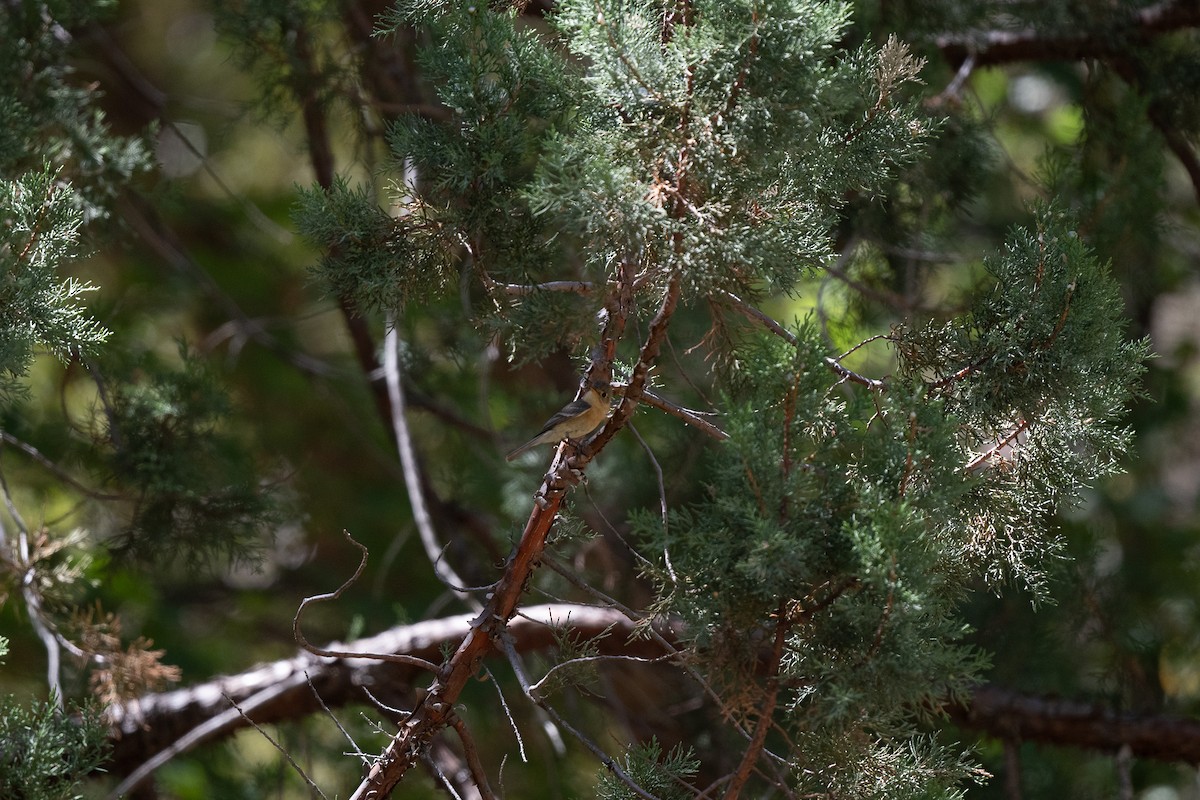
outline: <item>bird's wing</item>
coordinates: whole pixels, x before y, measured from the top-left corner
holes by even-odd
[[[562,408],[547,421],[539,432],[540,435],[549,431],[566,420],[573,418],[589,410],[591,407],[584,399],[578,399],[571,402]]]

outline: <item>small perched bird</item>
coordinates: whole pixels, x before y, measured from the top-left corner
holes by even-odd
[[[536,446],[549,443],[556,444],[564,439],[574,442],[579,441],[597,429],[605,420],[609,411],[610,385],[603,381],[590,381],[581,398],[571,401],[547,421],[541,430],[534,438],[507,454],[506,460],[511,461],[525,452]]]

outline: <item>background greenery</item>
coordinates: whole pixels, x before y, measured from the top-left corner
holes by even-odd
[[[402,256],[384,249],[404,175],[392,152],[414,153],[419,175],[503,153],[505,177],[532,171],[537,125],[569,127],[594,110],[572,106],[569,86],[524,92],[522,116],[457,152],[436,139],[457,74],[417,45],[471,41],[418,5],[423,25],[372,38],[383,5],[311,2],[213,3],[128,1],[98,10],[85,3],[6,4],[4,42],[3,179],[31,176],[17,199],[46,197],[56,178],[71,181],[54,220],[79,228],[78,253],[59,273],[98,288],[79,295],[107,335],[72,314],[28,342],[18,324],[5,331],[3,431],[9,436],[0,458],[9,493],[30,531],[46,526],[46,615],[89,652],[123,653],[147,690],[176,675],[145,653],[158,650],[186,685],[295,653],[290,621],[302,597],[334,589],[359,563],[340,533],[347,529],[373,553],[365,577],[336,604],[315,607],[306,620],[310,641],[342,640],[464,609],[437,580],[417,539],[373,364],[385,307],[408,300],[400,329],[417,444],[446,545],[445,558],[469,585],[488,583],[521,528],[543,464],[504,466],[499,457],[570,394],[594,324],[591,307],[566,298],[528,304],[510,321],[522,334],[463,321],[482,296],[435,245],[408,240]],[[1195,716],[1200,687],[1196,502],[1200,487],[1200,431],[1196,430],[1198,285],[1197,22],[1170,4],[1088,5],[856,2],[839,45],[881,47],[893,32],[929,61],[905,99],[929,126],[922,159],[895,145],[896,173],[871,191],[841,193],[824,209],[832,258],[823,268],[781,278],[761,303],[777,320],[810,319],[815,342],[832,356],[879,332],[946,320],[991,286],[985,263],[1039,200],[1074,214],[1079,235],[1118,280],[1130,342],[1150,335],[1154,354],[1127,421],[1135,432],[1120,475],[1101,481],[1060,517],[1062,551],[1032,573],[974,582],[967,598],[968,643],[990,654],[985,681],[1015,692],[1066,697],[1129,713]],[[1196,797],[1193,767],[1076,748],[998,740],[933,721],[945,740],[971,743],[992,780],[969,786],[968,797]],[[603,591],[645,605],[651,583],[619,539],[634,521],[652,543],[660,496],[654,465],[626,432],[592,465],[572,517],[599,534],[563,543],[561,554]],[[507,753],[503,784],[508,796],[590,796],[596,792],[597,762],[573,741],[559,754],[529,707],[516,709],[531,759],[524,765],[490,686],[477,685],[462,700],[493,771]],[[253,730],[172,761],[158,773],[157,792],[166,797],[303,796],[308,791],[271,745]],[[584,691],[563,702],[608,745],[635,729],[670,745],[702,726],[702,716],[658,707],[673,677],[611,669],[598,680],[627,722],[620,728]],[[16,570],[9,571],[0,631],[9,641],[0,687],[20,713],[48,714],[45,654]],[[721,471],[710,442],[675,419],[647,410],[634,423],[665,466],[665,494],[674,506],[698,502]],[[707,381],[687,390],[681,377],[722,373],[721,348],[690,349],[714,333],[699,303],[677,316],[661,377],[685,406],[706,407]],[[358,773],[335,726],[317,716],[270,729],[319,783],[344,793]],[[511,275],[534,274],[544,263],[587,261],[564,242],[529,235],[533,220],[516,215],[487,230]],[[453,185],[448,176],[431,194],[462,215],[509,202],[497,184]],[[110,699],[122,693],[65,653],[63,694]],[[903,368],[887,348],[867,348],[847,364],[878,378]],[[1000,31],[1030,42],[992,58],[981,33]],[[384,741],[355,710],[338,714],[370,748]],[[540,5],[529,5],[517,26],[549,36]],[[401,796],[439,795],[431,778],[413,776]],[[65,303],[56,280],[34,287],[51,310]],[[1166,23],[1137,27],[1129,14],[1165,8]],[[1047,380],[1073,386],[1069,362],[1046,369]],[[690,571],[727,556],[708,553],[673,566]],[[100,797],[112,779],[97,778],[79,790]],[[92,501],[63,475],[115,499]],[[17,445],[28,442],[56,466],[49,470]],[[571,589],[547,576],[542,591],[567,595]],[[392,127],[407,112],[430,126]],[[64,745],[88,769],[90,748]],[[495,670],[510,698],[520,694],[511,678]]]

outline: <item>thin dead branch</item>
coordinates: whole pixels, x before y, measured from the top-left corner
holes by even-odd
[[[470,607],[477,611],[483,606],[464,589],[464,582],[442,557],[442,551],[424,493],[415,448],[408,423],[405,405],[405,394],[399,364],[400,341],[395,317],[388,313],[384,347],[384,365],[392,426],[413,518],[427,558],[439,580]]]

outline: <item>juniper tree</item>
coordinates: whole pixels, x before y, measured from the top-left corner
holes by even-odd
[[[151,203],[126,188],[145,163],[140,139],[113,136],[95,107],[104,101],[67,66],[73,32],[83,30],[103,65],[153,99],[118,47],[71,5],[21,3],[3,20],[0,158],[9,201],[1,250],[14,309],[3,337],[6,526],[37,546],[29,557],[7,536],[5,585],[52,661],[65,648],[107,709],[114,772],[125,776],[185,726],[226,735],[250,720],[287,721],[349,702],[368,703],[369,722],[316,720],[297,736],[345,794],[360,769],[337,737],[348,731],[371,771],[355,796],[391,790],[414,763],[461,791],[560,792],[606,796],[954,797],[987,777],[945,713],[960,721],[988,667],[991,638],[972,634],[967,607],[992,594],[1041,608],[1059,598],[1068,547],[1055,520],[1116,465],[1130,440],[1120,418],[1139,378],[1146,345],[1127,335],[1108,256],[1154,238],[1163,151],[1152,125],[1186,165],[1190,145],[1169,133],[1189,126],[1186,80],[1133,97],[1100,68],[1088,80],[1087,139],[1044,155],[1028,184],[1043,200],[1008,206],[981,189],[1001,171],[986,116],[962,108],[973,68],[1013,41],[1113,61],[1119,77],[1143,91],[1160,64],[1186,76],[1191,57],[1168,32],[1190,22],[1187,8],[1114,4],[1100,10],[925,4],[794,2],[562,2],[542,15],[526,5],[401,2],[377,20],[366,4],[259,0],[212,5],[217,28],[261,93],[244,117],[283,141],[300,129],[316,185],[301,192],[293,217],[319,262],[309,277],[295,248],[263,246],[270,223],[205,195],[155,187]],[[28,755],[63,753],[61,796],[95,762],[91,731],[37,704],[28,712],[5,705],[3,757],[30,786],[61,766]],[[284,585],[266,531],[290,535],[245,446],[259,435],[280,449],[288,426],[312,544]],[[593,441],[504,465],[503,456],[585,379],[611,380],[621,399]],[[177,694],[153,693],[173,672],[147,639],[122,640],[120,617],[77,607],[88,579],[191,660],[184,674],[239,669],[297,631],[301,656]],[[68,257],[95,247],[140,252],[156,271],[93,315]],[[255,613],[199,576],[225,559],[259,564],[283,613]],[[321,650],[310,627],[339,640],[438,608],[459,601],[472,618],[425,619],[429,629]],[[210,752],[180,772],[212,794],[245,790],[251,779]],[[64,414],[49,422],[25,372],[58,358]],[[337,315],[360,374],[338,363],[341,334],[300,332],[326,309]],[[41,498],[73,503],[71,516],[33,525]],[[336,655],[383,641],[401,651],[378,662]],[[357,572],[340,558],[359,554],[322,525],[369,543]],[[554,779],[537,777],[562,738],[569,756]],[[161,286],[164,261],[192,295],[186,304]],[[410,514],[430,563],[407,557]],[[96,231],[118,210],[120,244]],[[529,643],[548,618],[554,645]],[[198,721],[196,698],[222,696]],[[929,66],[910,47],[947,58]],[[298,311],[294,297],[325,292]]]
[[[427,740],[449,721],[449,709],[514,610],[568,491],[569,475],[598,459],[651,459],[671,470],[678,448],[661,444],[640,455],[614,442],[650,389],[666,398],[683,394],[685,380],[701,380],[722,415],[723,441],[707,449],[706,489],[681,506],[632,513],[641,570],[656,588],[642,619],[680,618],[684,644],[675,658],[712,697],[727,726],[693,754],[728,797],[755,783],[805,796],[922,797],[953,793],[974,770],[959,746],[927,735],[920,724],[977,680],[987,655],[966,644],[960,606],[977,581],[1017,580],[1042,592],[1046,562],[1057,554],[1049,516],[1114,466],[1127,441],[1119,420],[1145,349],[1123,337],[1120,306],[1108,272],[1076,237],[1070,215],[1054,207],[1029,209],[1029,220],[987,264],[992,286],[971,310],[943,322],[905,323],[854,347],[889,348],[893,374],[875,380],[850,369],[813,323],[780,324],[758,310],[770,298],[803,296],[808,278],[836,260],[834,231],[849,202],[890,192],[940,127],[907,92],[923,66],[900,41],[843,50],[848,8],[825,3],[562,4],[550,16],[552,35],[520,29],[513,14],[450,4],[400,6],[389,24],[420,26],[431,43],[421,61],[452,121],[400,118],[388,134],[395,175],[416,175],[387,199],[394,213],[379,212],[368,194],[341,184],[308,194],[297,224],[326,248],[319,275],[361,305],[400,317],[441,293],[465,287],[469,322],[499,339],[517,364],[564,347],[575,354],[585,375],[619,382],[623,399],[587,451],[555,460],[515,549],[474,630],[442,670],[355,796],[390,790]],[[666,374],[660,360],[692,313],[709,317],[703,342],[717,368],[706,377]],[[679,757],[673,779],[651,783],[674,797],[694,774],[694,764]],[[608,796],[647,796],[631,761],[621,777]]]

